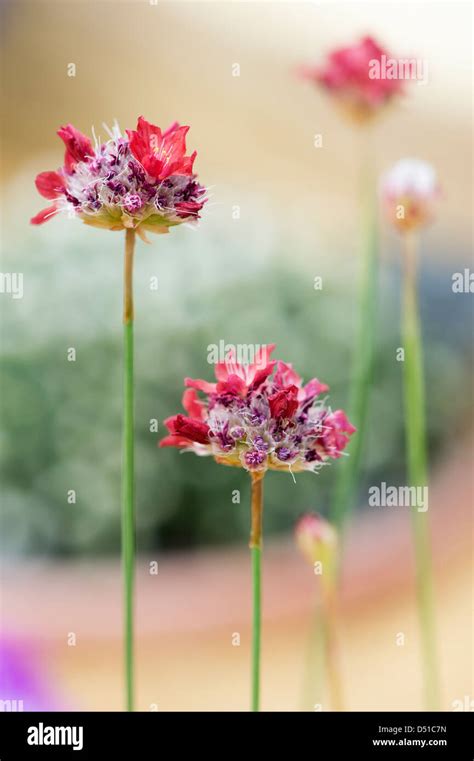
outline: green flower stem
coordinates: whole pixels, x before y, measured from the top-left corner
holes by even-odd
[[[260,711],[260,663],[261,641],[261,565],[262,543],[263,495],[263,475],[259,473],[251,473],[251,532],[249,546],[251,550],[252,564],[252,588],[253,610],[252,637],[252,673],[251,706],[252,711],[256,712]]]
[[[338,712],[344,710],[343,692],[339,666],[338,641],[337,587],[335,584],[331,590],[323,589],[319,592],[314,607],[309,643],[306,660],[304,700],[303,710],[314,710],[315,704],[322,704],[326,685],[328,690],[331,709]]]
[[[425,400],[421,333],[419,321],[417,291],[417,242],[415,233],[404,233],[403,242],[403,289],[402,330],[404,350],[404,382],[405,428],[408,478],[411,486],[422,487],[428,486],[425,414]],[[434,599],[428,513],[412,509],[412,525],[416,562],[417,594],[421,636],[424,679],[425,705],[428,710],[438,710],[440,705],[434,612]]]
[[[360,472],[360,466],[366,429],[376,341],[378,264],[375,185],[371,157],[369,153],[370,143],[367,152],[361,186],[362,245],[361,254],[361,270],[359,291],[358,330],[354,352],[349,405],[349,419],[358,429],[347,449],[349,456],[339,464],[334,496],[331,506],[331,519],[337,528],[342,528],[356,498]]]
[[[133,363],[133,265],[135,234],[134,230],[126,230],[126,237],[124,271],[124,300],[123,367],[123,450],[122,473],[122,557],[124,588],[124,637],[126,710],[134,711],[134,630],[133,626],[134,598],[135,523],[134,508],[134,408]]]
[[[343,701],[343,693],[339,667],[338,640],[337,590],[337,586],[335,584],[329,593],[323,592],[322,617],[322,621],[324,636],[326,659],[326,672],[332,709],[335,711],[342,711],[344,706]]]
[[[322,621],[322,613],[318,590],[318,594],[315,599],[312,612],[306,655],[305,663],[302,700],[303,698],[302,711],[315,710],[315,705],[323,702],[324,671],[325,661],[325,652],[324,629]]]

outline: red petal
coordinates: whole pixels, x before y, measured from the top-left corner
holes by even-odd
[[[171,435],[166,437],[159,442],[159,447],[176,447],[180,448],[188,446],[192,443],[189,439],[175,435]]]
[[[224,382],[227,380],[229,373],[226,362],[217,362],[215,366],[215,375],[218,381]]]
[[[222,394],[228,393],[234,395],[239,395],[245,398],[247,391],[247,386],[244,380],[239,376],[235,374],[229,374],[228,379],[217,384],[217,393]]]
[[[189,126],[180,126],[176,121],[162,133],[160,128],[146,121],[141,115],[138,120],[136,131],[127,130],[131,152],[142,165],[148,173],[156,179],[162,180],[174,174],[188,175],[193,173],[193,164],[196,154],[186,157],[185,153],[186,149],[185,139]]]
[[[56,206],[51,206],[42,210],[35,216],[31,218],[30,223],[35,225],[39,225],[45,223],[50,218],[58,213],[58,210]]]
[[[154,147],[150,144],[152,143],[151,138],[154,135],[157,139],[158,146],[161,143],[163,136],[160,128],[157,126],[150,123],[142,116],[139,116],[137,124],[137,131],[140,136],[146,141],[149,147]]]
[[[203,444],[209,443],[209,427],[204,423],[180,414],[176,416],[173,424],[174,426],[174,433],[179,436],[183,436],[195,442]]]
[[[186,389],[183,394],[182,402],[183,407],[190,416],[191,417],[200,420],[202,420],[205,414],[205,411],[202,402],[200,401],[195,389]]]
[[[132,153],[138,161],[141,161],[143,157],[146,153],[147,147],[142,137],[136,132],[132,130],[126,130],[129,141],[130,149]]]
[[[184,157],[182,160],[179,174],[188,175],[193,174],[193,166],[195,159],[197,155],[197,151],[195,151],[190,155],[192,156]]]
[[[253,390],[257,389],[268,377],[273,371],[274,366],[277,362],[272,360],[266,367],[262,369],[257,371],[250,387]]]
[[[186,202],[182,201],[175,204],[175,208],[178,216],[186,218],[190,216],[195,218],[199,218],[199,212],[202,208],[204,204],[199,202],[190,201]]]
[[[175,121],[163,132],[163,137],[165,137],[171,134],[177,130],[180,126],[179,122]]]
[[[216,384],[208,382],[204,380],[198,379],[185,378],[184,382],[186,387],[193,388],[197,390],[202,391],[207,394],[215,393],[216,389]]]
[[[293,385],[281,390],[279,390],[268,398],[270,408],[271,416],[276,419],[283,417],[286,418],[291,418],[298,408],[298,402],[297,400],[298,390],[297,386]]]
[[[142,163],[146,157],[150,158],[154,156],[155,152],[159,150],[162,144],[163,138],[160,128],[146,121],[142,115],[138,118],[136,131],[132,130],[127,130],[130,145],[130,149],[135,158]],[[146,167],[147,171],[150,170]]]
[[[55,198],[63,192],[65,188],[63,179],[58,172],[50,171],[39,173],[35,180],[35,184],[38,191],[43,197],[50,199]]]
[[[62,139],[66,147],[64,163],[67,171],[73,171],[75,164],[93,155],[93,148],[90,139],[78,130],[72,124],[68,124],[62,127],[57,131],[58,136]]]
[[[303,389],[304,393],[302,396],[305,399],[314,398],[320,394],[329,390],[329,386],[325,383],[321,382],[316,378],[314,378],[305,385]]]

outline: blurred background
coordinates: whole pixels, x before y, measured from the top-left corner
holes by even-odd
[[[407,82],[406,95],[381,118],[373,133],[373,152],[380,173],[407,155],[434,163],[444,190],[439,217],[422,237],[420,293],[424,335],[431,472],[430,509],[435,562],[439,644],[445,709],[451,710],[472,694],[472,294],[452,292],[452,274],[471,266],[472,204],[471,5],[457,2],[128,2],[4,2],[2,14],[2,271],[24,274],[24,298],[1,293],[2,645],[6,678],[0,699],[24,697],[25,708],[122,709],[120,529],[122,235],[93,229],[61,217],[35,229],[28,219],[46,204],[33,187],[36,173],[62,164],[63,148],[55,130],[64,122],[106,138],[103,122],[133,128],[138,114],[163,127],[175,120],[191,125],[187,146],[198,151],[196,170],[212,194],[198,229],[181,228],[137,247],[135,283],[136,316],[137,638],[138,707],[143,710],[246,710],[248,705],[250,636],[249,487],[246,473],[171,450],[157,450],[163,418],[180,410],[184,376],[211,378],[206,349],[212,343],[277,343],[276,357],[293,363],[306,380],[315,375],[329,384],[333,408],[346,405],[357,311],[359,131],[343,121],[328,97],[295,76],[299,64],[320,62],[329,50],[370,33],[396,57],[422,57],[428,62],[429,83]],[[381,221],[378,342],[369,434],[357,511],[348,532],[343,594],[342,665],[348,710],[422,709],[409,508],[375,509],[366,505],[369,484],[405,484],[399,325],[399,254],[397,237]],[[296,552],[292,536],[295,519],[308,508],[327,514],[338,464],[315,476],[272,474],[266,479],[262,706],[269,710],[311,710],[318,700],[302,693],[317,579]],[[150,420],[159,420],[159,435],[150,432]],[[233,490],[241,490],[241,504],[232,504]],[[76,503],[68,503],[68,491],[76,490]],[[322,135],[322,147],[315,148],[314,135]],[[72,346],[77,361],[66,360]]]

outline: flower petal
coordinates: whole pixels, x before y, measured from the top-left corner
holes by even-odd
[[[65,159],[64,158],[65,169],[70,173],[74,171],[75,165],[79,162],[83,161],[92,156],[94,152],[90,139],[78,130],[71,124],[67,124],[57,131],[58,136],[62,139],[66,146]]]
[[[44,223],[50,218],[58,213],[57,207],[53,205],[42,210],[32,218],[31,217],[30,223],[35,225],[39,225]]]
[[[195,388],[189,388],[184,391],[182,399],[182,405],[183,407],[190,417],[200,420],[203,420],[205,413],[204,407],[197,394]]]
[[[208,382],[204,380],[198,379],[185,378],[184,383],[186,387],[193,388],[208,394],[214,393],[216,390],[216,384]]]
[[[38,191],[42,196],[48,199],[52,199],[63,193],[65,189],[64,180],[58,172],[52,171],[48,171],[38,174],[35,180],[35,184]]]

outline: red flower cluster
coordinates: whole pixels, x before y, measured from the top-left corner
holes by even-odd
[[[157,232],[167,232],[169,228],[182,222],[196,220],[206,200],[204,188],[198,183],[192,169],[196,152],[187,157],[185,139],[189,128],[175,123],[163,132],[140,116],[136,131],[127,131],[128,139],[122,136],[116,127],[109,141],[94,147],[89,139],[70,124],[60,128],[58,132],[66,147],[63,167],[57,171],[43,172],[36,177],[36,187],[43,197],[54,200],[54,204],[40,212],[30,221],[34,224],[41,224],[62,210],[71,211],[88,224],[113,230],[135,228],[141,234],[146,230]]]
[[[187,415],[178,414],[164,421],[170,434],[160,442],[160,446],[174,446],[203,455],[213,455],[218,462],[244,468],[250,471],[281,470],[289,471],[316,470],[329,458],[336,459],[340,457],[355,429],[350,423],[342,410],[331,411],[324,399],[317,398],[329,388],[315,378],[305,385],[290,364],[270,359],[274,344],[259,350],[252,365],[238,364],[231,352],[224,361],[216,365],[216,383],[198,379],[185,379],[186,388],[182,402]],[[201,392],[208,398],[200,399],[197,391]]]

